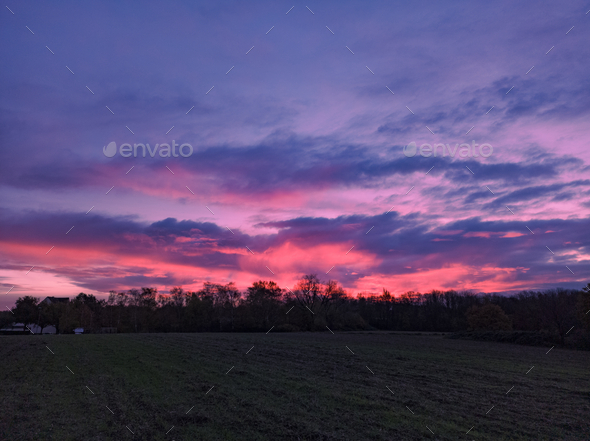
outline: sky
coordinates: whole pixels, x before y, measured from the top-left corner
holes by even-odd
[[[204,282],[235,283],[242,290],[259,278],[292,288],[303,274],[339,281],[349,293],[446,289],[509,293],[527,289],[580,288],[590,281],[590,46],[590,5],[586,2],[479,1],[341,2],[58,2],[10,2],[0,13],[0,286],[7,306],[21,295],[74,297],[79,291],[104,296],[110,291],[151,285],[163,293],[177,285],[196,291]]]

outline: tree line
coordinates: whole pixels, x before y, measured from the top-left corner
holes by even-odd
[[[242,293],[233,283],[221,284],[206,282],[199,291],[187,291],[180,287],[174,287],[167,293],[160,293],[154,288],[131,289],[123,292],[111,291],[107,300],[99,300],[94,295],[81,293],[67,303],[40,303],[38,298],[27,296],[18,299],[14,308],[1,314],[1,324],[16,322],[37,325],[42,328],[52,325],[61,333],[71,333],[75,328],[82,327],[87,332],[100,332],[105,328],[114,328],[118,332],[162,332],[269,331],[282,331],[379,330],[433,332],[483,331],[531,331],[552,333],[563,343],[574,327],[577,333],[590,331],[590,284],[579,290],[557,288],[543,291],[523,291],[514,295],[474,294],[468,291],[431,291],[426,293],[408,292],[396,297],[385,289],[380,293],[361,293],[354,296],[349,294],[334,280],[323,282],[314,274],[302,276],[293,290],[280,288],[274,281],[256,281]]]

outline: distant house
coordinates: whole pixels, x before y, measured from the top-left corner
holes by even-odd
[[[79,334],[83,334],[84,332],[84,328],[75,328],[74,331],[74,333],[78,335]]]
[[[25,327],[23,323],[13,323],[10,325],[8,325],[0,329],[0,333],[6,335],[10,335],[25,334],[30,332],[25,328]]]
[[[39,303],[43,304],[43,303],[48,305],[62,303],[66,303],[70,302],[68,297],[54,297],[50,296],[48,297],[47,297]]]
[[[1,329],[0,328],[0,333],[9,335],[20,334],[56,334],[56,328],[53,326],[47,326],[43,328],[41,333],[41,328],[37,325],[33,324],[26,326],[22,323],[14,323]]]

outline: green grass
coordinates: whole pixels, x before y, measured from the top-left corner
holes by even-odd
[[[262,334],[149,334],[26,336],[0,336],[0,440],[278,440],[590,440],[590,353],[541,348],[496,343],[445,339],[440,336],[381,333],[278,333]]]

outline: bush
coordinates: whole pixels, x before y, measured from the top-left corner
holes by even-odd
[[[273,331],[278,332],[300,332],[301,330],[299,327],[291,324],[285,323],[287,324],[283,324],[276,326],[273,330]]]
[[[492,331],[507,331],[512,329],[512,324],[510,318],[508,317],[500,306],[491,303],[487,303],[482,306],[473,306],[467,311],[466,316],[470,330],[481,331],[485,330]]]
[[[484,341],[489,341],[511,343],[535,346],[551,346],[559,343],[559,335],[547,332],[515,331],[463,331],[454,333],[448,336],[448,338],[455,339],[466,339]]]

